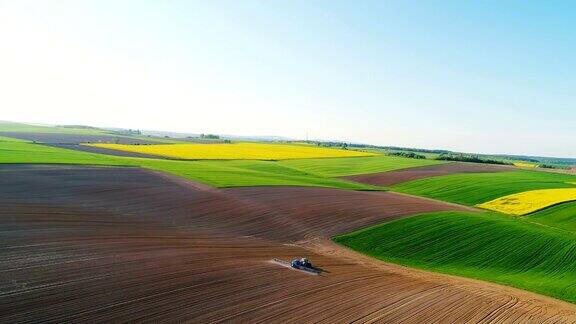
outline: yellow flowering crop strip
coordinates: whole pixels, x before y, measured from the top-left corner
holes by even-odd
[[[278,144],[254,143],[236,143],[232,144],[164,144],[142,145],[112,144],[82,144],[85,145],[116,150],[162,156],[179,159],[196,160],[279,160],[313,158],[352,157],[369,156],[374,156],[378,154],[350,150],[326,148],[322,147],[300,145]]]
[[[522,162],[514,162],[513,165],[518,167],[525,168],[534,168],[538,167],[538,165],[534,163]]]
[[[524,215],[561,203],[571,201],[576,201],[576,188],[564,188],[560,189],[547,189],[528,191],[501,197],[485,203],[477,205],[478,207],[495,211],[519,216]]]

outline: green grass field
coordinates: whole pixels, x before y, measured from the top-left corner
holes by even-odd
[[[489,173],[457,174],[453,175],[432,177],[403,183],[392,187],[393,190],[440,200],[468,205],[473,205],[485,202],[507,195],[529,190],[559,188],[571,188],[576,187],[576,185],[567,182],[576,182],[576,176],[572,175],[533,171],[519,170],[520,171]]]
[[[546,226],[530,223],[524,220],[493,213],[442,212],[422,215],[401,219],[340,236],[335,237],[335,241],[375,258],[408,266],[505,284],[551,296],[571,302],[576,303],[576,234]]]
[[[52,147],[15,140],[7,139],[0,142],[0,163],[45,163],[124,166],[136,166],[170,173],[217,187],[276,185],[305,186],[315,186],[359,190],[374,190],[378,188],[367,185],[341,180],[323,177],[293,169],[274,162],[256,161],[179,161],[156,159],[121,157],[70,150]]]
[[[307,159],[283,161],[280,164],[306,172],[329,177],[336,177],[370,173],[383,172],[407,168],[431,165],[446,163],[442,161],[420,159],[412,159],[399,157],[380,155],[382,156],[365,157],[343,158],[317,159]]]
[[[554,227],[562,229],[576,233],[576,202],[569,202],[550,207],[545,209],[523,217],[524,219],[548,226]]]

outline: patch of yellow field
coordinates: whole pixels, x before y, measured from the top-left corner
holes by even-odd
[[[378,154],[340,149],[335,149],[312,146],[280,144],[248,143],[235,143],[233,144],[168,144],[138,145],[116,144],[82,144],[85,145],[116,150],[162,156],[171,158],[195,160],[200,159],[227,160],[275,160],[317,158],[374,156]]]
[[[533,163],[523,162],[514,162],[513,165],[518,167],[527,168],[534,168],[538,167],[538,165]]]
[[[557,204],[570,201],[576,201],[576,188],[564,188],[560,189],[547,189],[528,191],[505,196],[476,206],[483,208],[508,214],[517,215],[525,215],[545,208]]]

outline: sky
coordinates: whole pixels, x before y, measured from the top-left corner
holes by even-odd
[[[93,126],[236,135],[268,135],[331,140],[483,153],[500,153],[576,157],[576,2],[570,1],[338,1],[331,0],[205,1],[54,1],[0,0],[0,120],[52,124],[84,124]]]

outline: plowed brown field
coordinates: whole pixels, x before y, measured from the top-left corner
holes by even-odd
[[[482,173],[497,172],[512,171],[516,169],[511,166],[476,163],[453,162],[455,163],[450,163],[430,166],[418,167],[387,172],[347,176],[342,178],[353,181],[378,186],[389,186],[404,182],[430,177],[455,174],[460,173]]]
[[[391,193],[361,192],[311,188],[242,188],[219,190],[139,169],[67,167],[55,166],[1,166],[0,171],[0,322],[115,322],[122,321],[175,322],[180,321],[203,322],[349,322],[353,321],[422,322],[497,322],[530,321],[568,322],[576,320],[576,306],[514,289],[476,281],[403,268],[370,259],[333,244],[322,236],[414,212],[461,208]],[[269,263],[272,258],[289,259],[305,255],[326,272],[313,276]]]
[[[155,142],[146,140],[119,135],[107,134],[98,135],[74,134],[50,133],[22,132],[0,132],[0,136],[4,136],[8,137],[49,144],[69,144],[92,143],[108,143],[131,144],[155,144]]]

